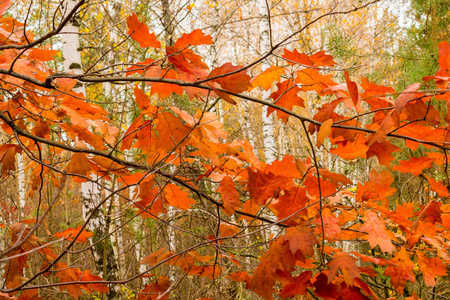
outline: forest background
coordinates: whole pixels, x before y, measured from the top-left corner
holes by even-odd
[[[338,299],[446,299],[450,296],[448,280],[450,237],[448,155],[449,146],[450,8],[447,0],[373,1],[266,1],[174,0],[140,1],[112,0],[20,1],[0,0],[0,134],[1,278],[0,299]]]

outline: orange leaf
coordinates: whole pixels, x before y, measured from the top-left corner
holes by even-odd
[[[320,51],[310,56],[309,57],[310,60],[313,61],[316,66],[331,66],[336,65],[336,63],[333,59],[333,56],[325,54],[325,51]]]
[[[377,214],[371,211],[366,211],[363,219],[365,223],[361,228],[361,231],[365,231],[369,234],[368,239],[370,246],[373,248],[379,245],[382,251],[391,254],[395,250],[395,246],[392,244],[391,240],[393,237],[391,233],[387,230],[385,226],[385,222],[380,219]]]
[[[439,196],[444,198],[445,197],[449,197],[450,195],[450,194],[447,187],[442,184],[442,183],[437,181],[433,178],[429,177],[428,175],[424,175],[430,185],[432,190],[438,193]]]
[[[108,149],[107,148],[102,138],[98,135],[91,132],[87,129],[76,125],[69,126],[68,124],[63,124],[62,127],[68,131],[71,131],[77,135],[80,139],[84,141],[90,145],[95,149],[100,151]]]
[[[324,141],[326,137],[330,136],[331,132],[332,124],[333,126],[333,121],[332,119],[328,119],[321,125],[318,133],[317,136],[316,146],[319,148],[320,148]]]
[[[436,74],[436,76],[449,77],[450,77],[450,44],[446,41],[441,41],[438,46],[439,52],[439,62],[440,69]]]
[[[189,197],[189,194],[176,185],[174,184],[169,184],[165,187],[164,192],[164,196],[168,203],[170,205],[178,208],[184,210],[190,209],[192,205],[196,203],[193,199]]]
[[[228,273],[230,274],[226,277],[229,278],[236,282],[244,282],[247,284],[247,288],[250,289],[250,277],[247,272],[241,271],[240,271],[233,273]]]
[[[139,43],[141,47],[145,48],[148,47],[158,48],[161,47],[160,42],[156,40],[156,37],[154,33],[150,34],[147,25],[144,23],[139,22],[136,14],[132,12],[132,15],[127,18],[127,24],[129,29],[127,34],[131,35],[131,38]]]
[[[396,253],[396,255],[390,260],[394,265],[388,266],[384,272],[384,276],[391,276],[391,282],[399,294],[402,295],[405,287],[406,281],[410,281],[414,283],[416,279],[413,269],[415,265],[410,259],[409,255],[403,246],[400,251]]]
[[[238,226],[232,224],[222,223],[220,225],[220,233],[222,237],[228,237],[233,236],[240,232],[241,231]]]
[[[162,276],[158,278],[158,280],[153,283],[149,285],[145,285],[145,287],[142,291],[138,292],[138,294],[136,300],[164,300],[169,299],[169,293],[165,293],[170,286],[170,282],[168,277],[166,276]]]
[[[328,278],[328,283],[332,283],[337,276],[337,272],[339,268],[343,275],[345,283],[349,286],[353,285],[354,278],[359,278],[361,277],[359,269],[356,265],[357,259],[349,255],[349,253],[343,252],[339,252],[334,255],[333,259],[328,263],[330,271]]]
[[[73,241],[74,238],[79,234],[79,235],[76,240],[76,242],[82,243],[86,243],[88,238],[92,237],[94,234],[91,232],[84,230],[83,231],[81,226],[79,227],[66,229],[65,231],[54,234],[54,236],[58,238],[63,238],[63,236],[65,240]]]
[[[174,93],[178,95],[182,95],[184,90],[183,87],[179,86],[179,85],[160,82],[152,83],[150,95],[153,95],[157,93],[160,98],[165,99],[169,97],[172,93]],[[170,79],[178,79],[178,75],[174,70],[170,69],[166,72],[165,71],[163,78]]]
[[[408,102],[415,98],[415,95],[421,84],[419,83],[414,83],[407,87],[396,99],[394,104],[397,112],[400,113],[404,110],[403,109]]]
[[[331,80],[332,75],[323,75],[319,73],[314,69],[307,68],[296,72],[295,84],[302,84],[302,90],[307,91],[316,91],[320,95],[324,95],[323,90],[328,87],[337,85],[338,84]]]
[[[322,226],[325,236],[324,238],[331,242],[338,238],[341,233],[341,229],[339,225],[339,219],[333,214],[329,208],[327,208],[323,210],[321,218],[319,215],[317,218],[314,222],[317,226],[315,230],[316,235],[321,236],[322,234]]]
[[[309,56],[303,53],[299,53],[295,48],[292,52],[286,49],[284,49],[284,54],[281,56],[286,59],[289,64],[294,65],[295,63],[308,66],[314,66],[314,65],[313,61],[309,58]]]
[[[251,279],[251,288],[254,292],[268,300],[274,299],[272,295],[276,292],[274,286],[280,273],[282,274],[286,272],[291,273],[295,268],[295,263],[300,257],[300,259],[304,258],[302,252],[298,251],[299,256],[295,256],[289,248],[289,243],[284,240],[286,239],[279,239],[270,244],[270,248],[261,258],[261,263],[255,270]],[[310,253],[310,251],[314,252],[312,245],[310,250],[308,246],[311,241],[307,236],[301,235],[305,237],[305,241],[308,245],[299,245],[301,248],[305,248],[306,252]],[[310,238],[314,239],[316,238],[310,233]],[[304,228],[306,232],[308,229]],[[296,234],[292,232],[294,236]]]
[[[363,77],[361,79],[361,86],[364,90],[364,93],[361,94],[361,97],[366,98],[374,96],[377,96],[382,97],[386,95],[386,93],[395,93],[395,90],[391,87],[389,87],[381,86],[369,81],[367,78]],[[372,109],[374,108],[373,106]]]
[[[220,183],[220,185],[218,189],[218,191],[221,195],[223,200],[224,210],[226,214],[230,216],[234,213],[237,208],[241,208],[242,204],[242,203],[239,198],[239,194],[235,187],[235,183],[234,182],[230,176],[225,176]]]
[[[394,112],[390,112],[382,121],[375,134],[370,138],[369,142],[369,146],[373,144],[376,141],[382,143],[386,142],[387,135],[389,131],[390,131],[392,127],[399,123],[398,116],[398,114]]]
[[[280,81],[282,73],[283,74],[285,73],[284,68],[277,66],[271,66],[271,67],[267,69],[263,72],[251,80],[252,86],[254,88],[258,86],[262,88],[267,91],[271,88],[273,83],[276,82]]]
[[[212,78],[217,76],[221,76],[213,80],[221,85],[222,89],[235,93],[240,93],[248,90],[249,87],[251,87],[250,78],[249,74],[248,76],[245,69],[237,73],[229,74],[238,70],[242,68],[242,66],[234,66],[230,63],[227,63],[219,67],[218,67],[211,71],[207,78]]]
[[[311,286],[312,285],[310,280],[312,276],[312,272],[310,271],[306,271],[295,277],[287,283],[283,285],[282,289],[279,294],[280,297],[284,299],[287,298],[296,298],[297,295],[305,295],[307,292],[307,288]]]
[[[48,61],[54,60],[56,55],[59,53],[59,50],[51,50],[35,49],[31,49],[29,55],[28,53],[27,58],[31,60]]]
[[[140,212],[140,214],[143,219],[151,217],[155,218],[160,213],[166,213],[165,207],[163,202],[163,198],[156,187],[154,187],[154,182],[150,179],[146,179],[139,184],[139,197],[143,200],[134,202],[134,206],[138,208]]]
[[[354,183],[345,176],[345,175],[337,173],[332,172],[326,169],[319,169],[319,172],[321,177],[329,180],[333,183],[335,184],[350,185]],[[316,170],[314,168],[311,173],[316,174]]]
[[[347,70],[345,70],[344,73],[346,81],[347,87],[354,105],[356,107],[360,99],[358,91],[358,88],[355,82],[351,81],[348,74]]]
[[[209,85],[214,93],[215,93],[221,98],[227,102],[233,105],[236,105],[237,103],[228,93],[221,91],[218,90],[211,85]]]
[[[260,205],[266,205],[266,201],[272,201],[279,196],[280,190],[287,190],[294,186],[293,179],[300,177],[299,173],[291,155],[286,155],[281,161],[275,160],[272,165],[268,165],[262,170],[258,169],[254,172],[251,168],[247,168],[248,176],[248,191],[255,202]]]
[[[1,0],[0,3],[0,16],[4,16],[2,15],[7,11],[11,4],[11,0]]]
[[[421,252],[417,252],[418,259],[417,262],[420,268],[427,286],[432,286],[432,287],[436,286],[436,279],[439,276],[447,276],[447,266],[442,261],[441,257],[433,257],[429,258],[425,256],[425,254]]]
[[[44,138],[49,138],[50,129],[48,121],[47,123],[43,118],[39,118],[35,123],[35,125],[32,131],[34,135]]]
[[[349,160],[357,158],[366,158],[366,154],[369,149],[366,143],[366,138],[360,134],[354,141],[349,141],[337,142],[338,147],[330,150],[331,153],[338,155],[343,159]]]
[[[15,163],[15,159],[16,153],[21,153],[22,149],[17,145],[13,144],[6,144],[0,147],[0,163],[2,163],[1,174],[2,172],[2,178],[4,178],[9,175],[9,171],[14,171],[16,170]]]
[[[286,233],[283,237],[283,240],[289,242],[289,248],[292,254],[299,256],[301,261],[305,262],[306,256],[314,256],[314,245],[318,243],[316,236],[312,232],[310,228],[299,226],[287,228]]]
[[[65,263],[58,263],[56,266],[58,270],[56,270],[55,276],[60,278],[59,283],[74,283],[67,285],[60,285],[59,288],[61,291],[66,290],[68,291],[70,296],[76,299],[82,294],[81,289],[85,290],[86,293],[90,294],[96,291],[104,293],[109,293],[109,288],[105,284],[101,283],[81,283],[84,281],[102,281],[101,277],[91,274],[89,270],[82,271],[77,268],[72,268],[68,267]]]
[[[290,217],[286,222],[295,222],[302,216],[306,215],[307,211],[305,208],[310,199],[306,196],[306,188],[297,186],[285,191],[284,194],[277,199],[271,202],[270,208],[274,213],[276,217],[280,220]]]
[[[138,87],[134,87],[133,92],[134,90],[135,99],[138,105],[139,109],[143,110],[147,109],[150,105],[150,100],[143,90],[139,89]]]
[[[144,258],[142,260],[140,263],[141,264],[148,264],[149,266],[153,266],[156,264],[160,263],[160,262],[165,260],[171,256],[173,255],[173,251],[168,251],[166,246],[148,255]]]
[[[364,262],[370,262],[376,265],[384,266],[389,265],[396,265],[387,260],[382,258],[378,258],[370,256],[369,256],[355,252],[350,252],[354,255],[359,258]]]
[[[166,47],[166,54],[170,63],[173,64],[179,75],[181,80],[194,82],[199,78],[203,78],[207,76],[209,68],[202,60],[203,58],[195,53],[190,49],[185,48],[179,49],[181,48],[173,46],[171,47]],[[190,97],[196,94],[201,93],[207,94],[206,90],[200,90],[197,88],[190,88],[194,90],[189,91],[189,87],[186,87],[186,91],[188,95],[192,95]]]
[[[38,289],[31,289],[23,291],[19,298],[16,300],[40,300],[45,298],[43,297],[39,297],[38,294]]]
[[[209,35],[205,35],[202,30],[198,29],[196,29],[189,34],[185,33],[182,36],[182,37],[177,40],[174,46],[179,48],[183,48],[189,45],[208,45],[213,44],[213,41],[211,36]]]
[[[92,171],[89,159],[87,159],[86,155],[83,153],[73,153],[72,157],[69,163],[66,167],[65,170],[66,172],[80,175],[84,176],[88,176],[91,172]],[[83,181],[86,179],[80,179]]]
[[[367,158],[369,158],[375,156],[378,158],[379,163],[388,167],[390,167],[391,161],[393,161],[395,157],[391,154],[394,152],[401,151],[401,148],[398,147],[387,141],[383,143],[377,141],[370,145],[369,149],[366,154],[367,154]]]
[[[432,167],[433,159],[428,157],[423,156],[418,158],[416,157],[412,157],[407,161],[400,161],[400,165],[396,165],[391,169],[394,170],[399,171],[403,173],[411,173],[416,176],[419,176],[425,168],[430,168]]]
[[[302,90],[294,84],[293,80],[289,79],[277,84],[277,91],[271,94],[270,97],[274,99],[274,103],[289,110],[292,110],[293,106],[297,106],[304,107],[304,100],[297,94]],[[288,119],[290,115],[287,114],[281,111],[277,111],[277,117],[287,124]],[[276,110],[271,107],[267,107],[267,114],[268,116]]]
[[[120,176],[126,176],[130,174],[125,166],[119,164],[115,162],[110,159],[100,156],[94,156],[90,161],[94,162],[96,167],[98,167],[97,171],[100,172],[104,172],[107,176],[110,173]]]
[[[422,219],[433,224],[438,223],[442,223],[441,212],[441,207],[442,203],[437,201],[435,200],[437,199],[433,199],[426,205],[420,205],[420,210],[414,213],[418,216],[418,217],[412,227],[412,231],[414,231],[419,223]]]

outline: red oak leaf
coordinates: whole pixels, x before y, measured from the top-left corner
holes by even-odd
[[[314,65],[313,61],[309,58],[309,56],[303,53],[299,53],[295,48],[292,52],[286,49],[284,49],[284,53],[282,56],[289,64],[294,65],[295,63],[308,66],[314,66]]]
[[[250,78],[249,74],[248,76],[245,69],[236,73],[233,73],[242,68],[242,66],[234,66],[230,63],[227,63],[219,67],[218,67],[211,71],[207,78],[219,77],[212,80],[221,85],[222,89],[235,93],[240,93],[248,90],[249,87],[251,87]]]
[[[332,66],[338,64],[333,60],[333,56],[325,54],[325,51],[321,51],[309,56],[309,59],[314,62],[315,65],[318,66]]]
[[[436,74],[436,76],[446,77],[450,77],[450,46],[449,42],[445,41],[441,41],[438,46],[439,52],[439,63],[440,69]]]
[[[84,230],[83,231],[81,226],[77,228],[70,228],[65,230],[65,231],[54,234],[55,237],[59,238],[63,238],[66,240],[72,241],[78,235],[76,242],[82,243],[86,243],[88,238],[92,237],[94,234],[91,232]]]
[[[297,106],[304,107],[304,100],[297,94],[302,90],[298,86],[294,85],[293,81],[289,79],[277,84],[277,91],[271,94],[270,97],[274,99],[274,103],[289,110],[292,110],[293,106]],[[285,123],[288,121],[289,115],[281,111],[277,111],[277,117]],[[267,107],[267,114],[268,116],[276,110],[271,107]]]
[[[358,88],[355,82],[350,80],[349,76],[347,71],[345,69],[344,73],[348,90],[349,92],[354,105],[355,105],[355,108],[360,100],[360,97],[358,92]]]
[[[150,34],[147,25],[144,23],[139,22],[136,14],[132,12],[132,15],[127,18],[127,24],[129,29],[127,34],[131,35],[131,38],[139,43],[141,47],[145,48],[148,47],[158,48],[161,47],[160,42],[156,40],[156,37],[154,33]]]
[[[220,183],[220,185],[218,189],[218,191],[221,195],[223,200],[224,210],[226,214],[230,216],[234,213],[236,209],[241,207],[242,203],[239,198],[239,194],[235,187],[235,183],[234,182],[230,176],[225,176]]]
[[[305,262],[306,256],[314,256],[314,245],[318,243],[316,236],[312,232],[310,228],[299,226],[295,227],[291,227],[286,230],[286,234],[283,236],[283,240],[289,242],[289,248],[292,254],[298,256],[301,261]]]
[[[183,48],[189,45],[208,45],[213,44],[213,41],[211,36],[209,35],[205,35],[202,30],[198,29],[196,29],[190,33],[189,34],[185,33],[175,42],[174,46],[179,48]]]
[[[332,283],[337,276],[337,272],[339,268],[343,275],[345,283],[349,286],[353,285],[354,278],[359,278],[361,277],[359,269],[356,265],[357,259],[349,255],[349,253],[343,252],[339,252],[334,255],[332,260],[328,264],[329,270],[330,272],[328,276],[328,283]]]
[[[415,95],[421,84],[419,83],[414,83],[407,87],[396,99],[394,104],[396,109],[398,113],[401,113],[406,104],[410,101],[416,97]]]
[[[427,157],[423,156],[418,158],[416,157],[411,157],[409,160],[405,161],[400,161],[400,165],[396,165],[391,169],[394,170],[399,171],[403,173],[411,173],[415,176],[419,176],[422,172],[423,170],[427,168],[431,168],[433,163],[434,159]]]
[[[253,88],[258,86],[262,88],[267,91],[271,88],[273,83],[276,82],[280,81],[281,77],[281,75],[285,73],[285,72],[284,68],[276,66],[272,66],[251,80],[252,86]]]
[[[195,200],[189,197],[189,194],[174,184],[169,184],[165,187],[164,192],[164,196],[168,203],[170,205],[178,208],[184,210],[190,209],[193,204],[195,204]]]
[[[403,246],[400,251],[395,254],[394,258],[389,260],[395,265],[389,265],[384,272],[384,276],[391,276],[391,282],[396,290],[401,295],[403,294],[406,281],[410,281],[414,283],[416,279],[413,269],[415,265],[411,260],[407,252]]]
[[[394,239],[393,235],[386,229],[385,222],[379,218],[377,214],[371,211],[366,211],[363,219],[365,224],[361,227],[361,231],[365,231],[369,234],[368,239],[370,246],[374,249],[378,244],[383,252],[387,252],[391,254],[395,250],[395,246],[392,243],[391,239]]]
[[[310,280],[312,277],[312,272],[310,271],[305,271],[299,275],[294,277],[287,283],[283,285],[282,289],[279,294],[280,297],[284,299],[289,298],[293,298],[297,296],[298,295],[305,295],[307,292],[307,288],[311,286],[312,285]]]
[[[84,281],[102,281],[101,277],[91,274],[89,270],[81,271],[80,269],[68,267],[65,263],[60,263],[56,264],[57,270],[54,277],[59,277],[59,283],[67,283],[74,282],[73,284],[67,285],[60,285],[59,287],[61,291],[66,290],[68,291],[70,296],[76,299],[82,294],[82,288],[86,293],[90,294],[96,291],[104,293],[109,293],[109,288],[105,284],[101,283],[81,283]]]
[[[441,257],[433,257],[429,258],[425,256],[424,252],[416,252],[418,257],[417,262],[423,275],[425,282],[426,286],[432,286],[432,287],[436,286],[436,279],[440,276],[447,276],[447,265],[443,263]]]
[[[317,135],[317,138],[316,145],[319,149],[320,148],[326,138],[330,136],[332,127],[333,121],[332,119],[329,119],[322,123],[322,124]]]

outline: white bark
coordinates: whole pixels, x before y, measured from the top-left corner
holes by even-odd
[[[62,39],[62,52],[64,60],[64,71],[67,72],[77,74],[82,74],[80,48],[79,37],[78,35],[79,29],[73,19],[67,23],[63,30]],[[100,187],[97,185],[95,176],[91,181],[82,183],[81,188],[81,194],[83,201],[83,219],[85,220],[98,202],[100,197]],[[70,13],[76,5],[78,1],[71,0],[67,0],[63,8],[65,14]],[[100,224],[100,220],[97,218],[93,218],[90,222],[87,227],[88,230],[95,230]],[[74,89],[77,92],[86,95],[85,85],[78,82]]]
[[[62,53],[64,58],[64,62],[63,64],[65,73],[66,72],[77,74],[82,74],[81,61],[80,49],[79,36],[79,29],[73,18],[67,23],[63,30],[63,34],[61,35],[62,41]],[[74,0],[68,0],[64,2],[63,10],[63,14],[65,15],[72,11],[78,2]],[[74,89],[75,92],[86,94],[85,86],[82,84],[78,84]]]
[[[168,0],[162,0],[162,16],[163,24],[165,28],[165,42],[166,46],[172,46],[173,42],[173,34],[175,29],[173,23],[174,25],[173,15],[170,9]],[[174,207],[169,207],[167,211],[167,228],[168,246],[171,251],[176,252],[176,236],[175,230],[172,226],[173,222],[172,218],[176,215],[177,209]],[[171,282],[176,282],[176,272],[175,268],[170,268],[168,276]],[[171,173],[175,173],[176,169],[175,165],[170,165],[170,169]]]
[[[83,218],[85,221],[90,214],[95,213],[87,225],[86,229],[96,233],[97,236],[104,236],[106,233],[102,206],[95,211],[94,210],[101,200],[101,187],[97,184],[98,177],[94,174],[89,182],[82,183],[81,188],[82,207],[83,213]],[[62,41],[62,52],[64,60],[64,71],[69,73],[82,74],[82,64],[80,51],[79,34],[79,27],[74,16],[66,25],[63,29],[61,37]],[[97,264],[97,268],[100,276],[106,279],[113,279],[117,278],[117,269],[114,258],[104,252],[102,248],[94,247],[96,248],[93,252],[94,258]],[[78,2],[74,0],[66,0],[62,5],[63,15],[66,15],[74,9]],[[85,85],[78,83],[73,90],[86,96]],[[107,298],[115,297],[115,291],[111,291]],[[102,272],[106,269],[106,273]]]
[[[18,177],[18,193],[19,199],[20,213],[20,217],[23,219],[25,216],[24,209],[26,204],[25,195],[25,175],[24,166],[23,155],[21,154],[17,154]]]
[[[219,34],[218,36],[219,30],[220,21],[219,6],[219,1],[215,0],[212,2],[214,6],[213,11],[213,17],[214,23],[212,27],[214,31],[210,34],[213,38],[213,43],[210,47],[209,55],[210,59],[208,59],[210,69],[212,70],[219,66],[218,56],[219,58],[218,52],[217,43],[219,39]],[[221,123],[224,124],[224,117],[222,101],[218,101],[214,109],[214,111],[218,116]]]
[[[273,115],[267,116],[267,107],[263,105],[262,111],[263,129],[264,151],[266,163],[270,164],[277,159],[276,150],[276,145],[274,137],[275,125]],[[259,0],[260,26],[260,49],[261,55],[266,55],[270,50],[269,22],[269,15],[268,8],[267,4],[265,0]],[[263,72],[270,67],[269,59],[265,59],[262,63],[261,67]],[[269,100],[271,92],[270,90],[268,91],[264,91],[262,97],[265,100]]]
[[[244,122],[243,126],[244,132],[244,136],[251,145],[253,145],[253,151],[256,156],[258,156],[258,150],[256,147],[255,139],[255,135],[253,129],[251,125],[251,121],[250,117],[251,113],[250,106],[250,102],[244,101],[243,101],[241,105],[243,106],[244,113],[243,122]]]
[[[167,210],[168,226],[167,232],[168,236],[168,242],[169,250],[174,252],[175,254],[176,252],[176,234],[175,230],[171,225],[174,223],[173,220],[177,212],[177,210],[175,207],[169,206]],[[174,268],[170,268],[169,273],[169,278],[171,282],[176,282],[176,269]]]
[[[276,144],[274,136],[275,126],[273,115],[267,116],[267,106],[263,106],[262,109],[263,134],[264,148],[265,160],[267,164],[273,163],[277,158]],[[270,43],[269,12],[268,3],[264,0],[259,0],[260,26],[260,49],[261,55],[266,55],[271,49]],[[280,231],[278,226],[269,227],[268,235],[273,234],[274,238]],[[268,58],[262,61],[261,68],[262,72],[269,68],[270,64]],[[262,96],[263,100],[270,100],[271,89],[267,91],[263,91]],[[268,216],[271,220],[276,221],[276,218],[271,212]]]

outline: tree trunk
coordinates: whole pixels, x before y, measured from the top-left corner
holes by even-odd
[[[25,197],[25,168],[23,158],[23,154],[18,153],[20,154],[17,154],[18,177],[18,194],[19,198],[20,214],[20,218],[23,219],[26,217],[25,210],[24,212],[26,202]]]
[[[162,0],[162,16],[163,24],[165,32],[164,37],[166,46],[173,46],[174,22],[173,16],[170,9],[168,0]],[[175,253],[176,251],[176,234],[175,230],[172,226],[174,217],[177,213],[177,209],[174,207],[168,207],[167,212],[167,233],[168,243],[169,249]],[[171,282],[174,283],[176,280],[176,269],[172,267],[169,271],[168,276]],[[176,168],[174,165],[170,165],[170,170],[171,174],[176,172]]]
[[[91,242],[101,239],[108,233],[108,222],[105,220],[102,207],[96,210],[95,209],[102,199],[101,192],[101,188],[98,182],[98,177],[93,175],[90,181],[82,183],[81,188],[81,193],[83,213],[83,219],[87,220],[88,216],[93,215],[86,227],[87,230],[92,231],[95,235]],[[82,67],[78,31],[79,33],[79,25],[76,18],[76,13],[75,17],[67,23],[63,30],[62,39],[62,53],[64,60],[64,71],[76,74],[82,74]],[[91,249],[95,260],[97,270],[100,276],[106,280],[117,280],[117,266],[114,258],[113,251],[108,238]],[[74,9],[78,1],[70,0],[64,1],[63,14],[65,15]],[[74,89],[75,92],[86,95],[85,86],[78,82]],[[115,299],[117,285],[113,285],[107,299]]]
[[[273,115],[267,116],[267,107],[263,105],[262,112],[263,131],[264,151],[266,163],[270,164],[277,159],[276,150],[276,145],[274,137],[275,125]],[[261,55],[266,55],[270,50],[269,21],[269,11],[268,5],[265,0],[259,0],[260,26],[260,49]],[[264,59],[261,65],[262,72],[270,67],[269,59]],[[267,91],[263,91],[262,99],[267,100],[270,98],[271,90]]]

